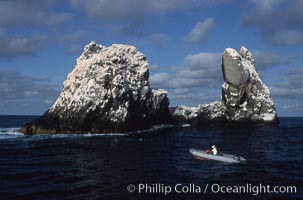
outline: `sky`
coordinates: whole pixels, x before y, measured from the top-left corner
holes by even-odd
[[[253,54],[257,70],[263,81],[270,89],[279,116],[303,116],[303,21],[303,0],[164,0],[152,0],[148,1],[136,0],[25,0],[0,0],[0,114],[17,115],[41,115],[52,105],[59,95],[63,86],[63,82],[75,66],[77,57],[79,57],[85,45],[92,41],[108,46],[114,43],[119,43],[133,45],[147,56],[150,66],[150,83],[152,87],[166,89],[169,93],[171,106],[181,105],[195,106],[221,99],[221,87],[223,80],[221,69],[221,56],[225,49],[229,47],[239,50],[243,46],[247,47]]]

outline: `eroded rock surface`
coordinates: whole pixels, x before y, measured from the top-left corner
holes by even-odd
[[[203,104],[196,107],[178,106],[169,110],[169,101],[167,92],[161,89],[150,89],[148,63],[146,57],[133,46],[117,44],[107,47],[92,42],[85,47],[83,52],[77,60],[77,64],[64,83],[63,89],[59,97],[54,104],[40,119],[24,126],[20,131],[26,134],[41,133],[60,133],[107,132],[123,132],[148,128],[153,125],[162,124],[180,124],[189,123],[193,125],[219,125],[232,124],[263,123],[278,124],[278,119],[274,103],[271,97],[268,87],[263,83],[255,69],[254,60],[250,51],[244,47],[238,52],[230,48],[225,49],[222,58],[222,69],[224,80],[222,87],[222,100],[207,104]]]
[[[217,124],[222,122],[222,118],[224,114],[225,110],[225,108],[221,101],[216,101],[209,104],[201,104],[196,107],[190,107],[182,105],[176,107],[172,109],[171,108],[172,116],[173,120],[178,124],[187,123],[194,125],[203,125],[201,126],[210,125],[207,123],[210,123]]]
[[[145,55],[132,46],[127,45],[117,44],[107,47],[92,42],[85,47],[83,53],[77,60],[77,64],[64,82],[63,89],[59,97],[51,108],[38,120],[32,124],[28,124],[22,131],[25,133],[58,133],[63,132],[68,133],[91,132],[109,132],[126,131],[147,128],[152,125],[162,123],[166,123],[170,114],[168,109],[169,103],[167,92],[161,89],[151,89],[149,82],[149,66]]]
[[[227,48],[223,54],[222,65],[223,76],[225,81],[222,86],[222,97],[223,103],[226,108],[224,116],[228,121],[241,122],[256,122],[254,123],[263,122],[271,122],[276,123],[278,120],[274,103],[272,99],[268,88],[262,81],[256,71],[252,54],[246,47],[242,47],[239,53],[233,49]]]
[[[244,47],[242,47],[239,53],[235,50],[231,48],[227,48],[224,52],[222,58],[222,72],[225,81],[222,86],[222,102],[212,102],[214,103],[200,105],[196,107],[178,106],[172,110],[173,119],[179,123],[188,123],[200,125],[219,124],[227,125],[232,124],[263,123],[276,124],[278,123],[278,119],[274,103],[271,97],[268,87],[263,83],[255,69],[254,60],[250,51]]]

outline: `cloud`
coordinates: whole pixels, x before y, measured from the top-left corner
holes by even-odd
[[[169,91],[169,96],[171,100],[172,105],[176,105],[180,103],[185,102],[190,105],[196,105],[200,103],[204,103],[216,100],[220,100],[221,92],[221,84],[223,83],[223,79],[221,71],[221,53],[199,53],[197,54],[188,55],[183,59],[183,63],[178,67],[172,67],[169,72],[162,72],[154,74],[150,78],[152,87],[161,88]]]
[[[47,80],[46,80],[35,78],[30,77],[22,74],[16,71],[11,71],[1,70],[0,73],[1,74],[0,79],[0,86],[1,100],[14,100],[18,99],[22,100],[26,100],[26,98],[32,98],[30,97],[41,99],[48,99],[51,97],[56,97],[58,94],[58,90],[51,86],[47,84]]]
[[[244,13],[242,17],[242,21],[244,26],[254,27],[258,28],[262,38],[269,41],[275,45],[298,45],[303,44],[303,20],[302,22],[303,14],[302,10],[303,4],[303,0],[294,0],[290,1],[284,0],[250,0]]]
[[[69,0],[70,4],[73,9],[77,11],[81,11],[90,18],[94,20],[95,23],[100,24],[109,32],[126,36],[148,37],[152,34],[147,32],[144,26],[146,21],[151,17],[156,15],[160,15],[172,12],[179,10],[183,10],[191,7],[192,2],[185,0],[168,0],[164,1],[160,0],[147,1],[137,0],[128,1],[122,0],[113,0],[109,1],[105,0],[90,0],[86,1],[78,0]]]
[[[91,35],[91,33],[89,31],[85,30],[76,30],[74,31],[66,32],[60,31],[62,32],[54,32],[54,33],[51,38],[54,44],[64,44],[68,45],[66,53],[69,55],[78,53],[79,54],[83,48],[83,43],[87,42],[87,37],[88,39]]]
[[[158,72],[160,67],[157,63],[155,63],[150,65],[149,66],[149,71],[152,72]]]
[[[17,27],[39,26],[44,25],[51,26],[63,23],[72,20],[72,15],[71,13],[55,11],[57,5],[57,1],[51,1],[29,0],[25,1],[21,0],[9,0],[11,1],[4,0],[0,0],[0,14],[1,16],[0,21],[0,25],[6,27],[10,27],[19,26]]]
[[[203,21],[197,23],[194,27],[189,33],[187,36],[187,40],[191,43],[194,43],[204,41],[209,35],[212,29],[214,28],[215,24],[214,20],[212,18],[208,18]]]
[[[83,10],[91,17],[96,18],[100,20],[107,21],[115,21],[120,20],[141,18],[147,15],[155,13],[158,14],[177,10],[182,9],[188,5],[188,2],[185,0],[168,0],[164,1],[160,0],[147,1],[135,0],[130,1],[120,0],[113,0],[109,1],[105,0],[92,0],[88,1],[76,0],[70,0],[70,4],[75,8]]]
[[[20,56],[33,55],[37,53],[41,50],[41,46],[42,40],[49,39],[55,37],[51,32],[51,30],[61,30],[58,26],[70,21],[74,18],[71,13],[62,10],[62,2],[56,0],[50,1],[30,0],[26,1],[20,0],[0,0],[0,49],[0,57],[7,57],[11,58]]]
[[[252,53],[255,61],[256,69],[259,70],[266,70],[273,67],[284,65],[288,65],[292,63],[293,61],[294,60],[289,57],[285,57],[272,52],[257,51],[253,51]]]
[[[167,46],[168,44],[167,42],[169,38],[168,37],[167,35],[160,33],[154,33],[156,34],[152,34],[150,37],[150,39],[152,43],[153,44],[160,48],[163,48]]]
[[[68,50],[67,51],[68,56],[69,55],[73,54],[80,53],[83,47],[80,45],[76,44],[72,44],[72,46],[71,44]]]
[[[71,6],[74,10],[82,12],[96,22],[114,33],[118,33],[122,35],[130,35],[143,36],[150,35],[150,33],[146,33],[146,22],[151,19],[156,15],[159,21],[159,16],[166,16],[167,14],[174,13],[181,11],[185,13],[202,12],[219,6],[225,4],[233,2],[233,0],[220,0],[216,1],[208,0],[154,0],[150,1],[134,0],[129,1],[121,0],[113,0],[109,1],[105,0],[90,0],[86,1],[78,0],[69,0]],[[164,19],[162,22],[167,23]]]
[[[215,0],[217,1],[211,0],[203,0],[205,1],[200,1],[197,3],[201,2],[200,3],[202,2],[203,5],[207,5],[209,7],[214,7],[226,4],[232,3],[235,1],[233,0]]]
[[[209,103],[217,100],[220,101],[221,94],[216,91],[210,91],[197,89],[194,89],[190,90],[186,91],[188,92],[179,93],[176,89],[173,93],[169,93],[169,97],[171,102],[171,106],[182,105],[192,106],[196,106],[200,104]]]
[[[186,68],[191,69],[207,70],[207,73],[205,70],[204,72],[209,75],[214,75],[214,71],[215,73],[221,68],[217,68],[221,66],[221,53],[199,53],[197,54],[192,54],[188,55],[184,58],[183,65],[184,66],[186,66]]]
[[[232,2],[232,0],[220,0],[216,1],[208,0],[156,0],[150,1],[134,0],[130,1],[120,0],[113,0],[109,1],[105,0],[90,0],[86,1],[78,0],[69,0],[72,7],[82,10],[86,13],[91,17],[101,20],[112,21],[120,20],[141,18],[147,16],[151,14],[161,14],[180,10],[184,10],[192,8],[199,8],[199,10],[204,7],[213,7]]]
[[[151,81],[153,85],[157,86],[161,86],[170,79],[170,76],[166,73],[161,72],[163,73],[158,73],[153,75],[150,77],[150,81]]]
[[[199,87],[200,88],[207,88],[214,87],[212,86],[222,80],[221,65],[221,53],[197,53],[199,54],[188,55],[183,59],[183,63],[178,67],[171,68],[170,74],[161,72],[151,76],[151,83],[159,87],[159,86],[163,86],[167,88],[177,89],[182,88],[182,89],[187,88]],[[171,78],[168,80],[169,76]]]
[[[302,80],[303,74],[303,68],[298,68],[287,73],[287,75],[278,83],[274,84],[270,87],[272,95],[274,96],[285,99],[296,100],[303,100],[303,87],[302,89],[303,82],[303,78]]]
[[[294,103],[296,104],[287,105],[283,105],[282,108],[286,110],[293,110],[302,111],[303,109],[303,104],[301,103]]]
[[[207,89],[214,88],[220,85],[220,80],[222,80],[221,65],[221,53],[200,53],[186,56],[181,67],[174,69],[175,77],[170,83],[171,88],[194,88]]]
[[[274,44],[285,45],[290,45],[303,44],[303,30],[282,30],[280,31],[274,35],[273,39],[272,39]]]
[[[286,74],[283,78],[276,83],[269,85],[270,90],[274,100],[277,105],[278,112],[284,115],[289,115],[291,113],[292,116],[302,116],[303,106],[302,102],[303,100],[303,87],[302,89],[303,81],[302,79],[303,75],[303,69],[302,67],[297,69],[292,70]]]
[[[58,37],[58,40],[61,42],[68,42],[72,43],[76,42],[83,41],[89,33],[88,31],[84,30],[78,30],[68,33],[64,34],[60,34]]]
[[[40,49],[40,45],[41,39],[39,36],[35,36],[31,38],[22,37],[18,36],[13,36],[9,35],[5,32],[0,30],[0,58],[8,58],[22,56],[29,55],[33,55],[37,53]]]
[[[48,84],[48,80],[39,79],[24,75],[16,71],[8,71],[0,70],[0,92],[1,96],[0,101],[1,109],[1,114],[5,114],[5,110],[9,113],[15,111],[19,114],[22,112],[18,112],[17,108],[24,109],[24,112],[28,114],[33,113],[38,113],[32,110],[34,104],[36,109],[45,110],[52,105],[52,104],[58,96],[60,92],[60,90]]]

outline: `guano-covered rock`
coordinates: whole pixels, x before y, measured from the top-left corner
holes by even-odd
[[[224,81],[222,88],[222,100],[194,107],[180,106],[169,109],[168,93],[161,89],[151,89],[149,82],[149,69],[146,57],[133,46],[117,44],[107,47],[91,42],[84,50],[78,59],[75,67],[64,82],[64,87],[59,97],[51,108],[39,119],[24,126],[20,131],[26,134],[43,133],[87,133],[122,132],[145,129],[158,124],[182,124],[187,123],[197,126],[247,124],[279,124],[275,106],[268,88],[262,81],[256,71],[253,57],[250,51],[243,46],[239,52],[229,47],[225,50],[222,57],[222,70]]]
[[[132,46],[127,45],[117,44],[107,47],[92,42],[85,47],[83,52],[77,60],[77,64],[64,82],[64,86],[60,95],[54,104],[41,118],[34,122],[25,126],[21,131],[26,134],[37,133],[72,133],[95,132],[122,132],[140,129],[147,128],[155,124],[166,123],[170,114],[168,109],[169,103],[167,92],[161,89],[151,89],[149,82],[149,66],[145,55]]]
[[[235,50],[231,48],[227,48],[224,52],[222,58],[222,70],[224,81],[225,81],[222,86],[222,102],[212,102],[214,103],[200,105],[196,107],[178,106],[172,110],[172,119],[178,123],[189,123],[200,126],[217,125],[231,125],[240,124],[244,125],[249,124],[258,124],[262,123],[267,124],[278,124],[279,122],[274,103],[271,97],[268,87],[263,83],[255,69],[254,60],[250,51],[244,47],[242,47],[239,53]]]
[[[252,54],[246,47],[242,47],[239,53],[233,49],[227,48],[223,54],[222,61],[222,66],[223,76],[225,81],[222,86],[222,100],[225,107],[225,113],[224,115],[227,121],[231,122],[256,123],[278,123],[278,120],[274,102],[271,97],[269,89],[262,81],[256,71]]]

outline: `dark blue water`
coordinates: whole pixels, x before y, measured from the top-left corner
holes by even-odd
[[[18,132],[18,128],[25,122],[32,120],[36,117],[22,116],[0,116],[0,199],[7,199],[302,199],[303,179],[303,118],[281,118],[281,123],[279,127],[257,127],[211,128],[198,129],[187,127],[178,127],[125,135],[48,135],[24,136]],[[261,184],[275,186],[296,186],[297,193],[261,194],[257,195],[247,194],[230,194],[214,193],[209,190],[204,194],[205,184],[211,185],[216,184],[230,186],[251,184],[252,186]],[[226,164],[219,162],[195,159],[189,152],[190,148],[204,149],[208,148],[213,144],[217,144],[219,151],[241,155],[248,160],[246,164]],[[161,194],[147,194],[142,191],[139,195],[137,187],[134,193],[129,193],[126,188],[130,184],[137,186],[142,183],[151,185],[157,183],[174,188],[176,184],[188,185],[193,184],[200,187],[203,191],[193,194],[188,193],[179,194],[173,191],[167,195]]]

